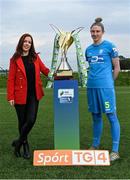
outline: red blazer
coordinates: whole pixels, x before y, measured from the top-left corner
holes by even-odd
[[[24,65],[22,61],[22,59],[21,57],[16,60],[17,61],[10,60],[10,64],[8,77],[7,86],[7,97],[8,101],[13,100],[17,104],[26,104],[27,94],[27,79],[25,70]],[[37,57],[35,61],[34,60],[35,70],[35,82],[36,94],[37,100],[40,100],[44,94],[42,87],[42,82],[40,78],[40,72],[47,76],[49,72],[49,70],[42,62],[38,55],[37,56]]]

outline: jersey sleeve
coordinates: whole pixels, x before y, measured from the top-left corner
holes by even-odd
[[[85,55],[86,61],[88,61],[87,53],[87,49],[86,48]]]
[[[119,53],[115,45],[113,44],[111,44],[111,58],[115,58],[119,56]]]

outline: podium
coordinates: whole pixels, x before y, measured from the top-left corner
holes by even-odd
[[[79,137],[79,113],[78,94],[78,81],[76,80],[55,80],[54,83],[54,141],[55,149],[78,149],[80,148]]]

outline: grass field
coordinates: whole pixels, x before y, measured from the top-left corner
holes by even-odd
[[[13,153],[11,145],[12,140],[16,138],[18,134],[17,127],[17,120],[14,108],[10,107],[6,99],[5,89],[0,89],[0,179],[54,179],[117,179],[126,179],[130,178],[130,114],[130,87],[116,87],[117,101],[117,111],[121,126],[121,132],[120,153],[121,159],[113,163],[108,167],[77,166],[67,167],[68,166],[60,167],[33,167],[32,163],[32,159],[28,160],[24,160],[23,158],[16,158]],[[46,95],[40,103],[40,105],[36,124],[35,125],[29,136],[29,138],[32,154],[33,150],[42,149],[40,150],[49,149],[54,149],[53,134],[54,134],[53,129],[53,89],[45,89],[45,93]],[[80,121],[80,143],[81,149],[86,149],[91,146],[92,136],[92,123],[90,113],[87,112],[86,91],[85,89],[79,89],[79,99]],[[111,144],[110,127],[108,122],[105,116],[103,116],[104,122],[104,129],[101,142],[101,149],[111,150]]]

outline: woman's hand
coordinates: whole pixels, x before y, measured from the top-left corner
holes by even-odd
[[[14,106],[14,100],[10,100],[9,102],[11,106]]]

